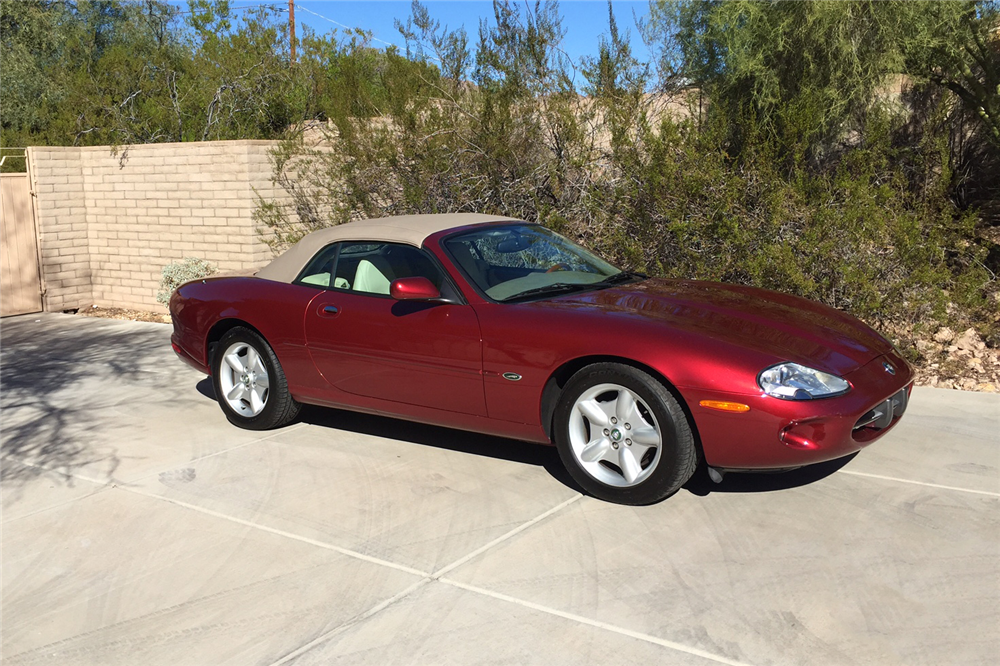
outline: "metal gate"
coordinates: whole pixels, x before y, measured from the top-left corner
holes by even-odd
[[[42,311],[41,284],[39,270],[38,243],[28,176],[22,173],[0,173],[0,246],[0,317]]]

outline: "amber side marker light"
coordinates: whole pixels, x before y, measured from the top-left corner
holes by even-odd
[[[735,402],[708,400],[702,400],[699,404],[703,407],[723,411],[739,413],[744,413],[750,411],[750,407],[745,404]]]

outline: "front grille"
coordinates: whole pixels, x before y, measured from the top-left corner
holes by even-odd
[[[891,397],[880,403],[860,417],[854,426],[853,431],[854,440],[865,441],[871,439],[881,431],[893,425],[904,413],[907,405],[907,390],[903,388]]]

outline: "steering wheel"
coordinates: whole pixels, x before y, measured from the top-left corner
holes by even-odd
[[[566,263],[556,263],[544,272],[549,273],[559,271],[567,271],[572,270],[572,267]]]

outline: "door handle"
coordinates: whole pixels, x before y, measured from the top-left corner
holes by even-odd
[[[333,305],[325,305],[322,309],[322,314],[329,315],[335,315],[339,313],[339,309]]]

